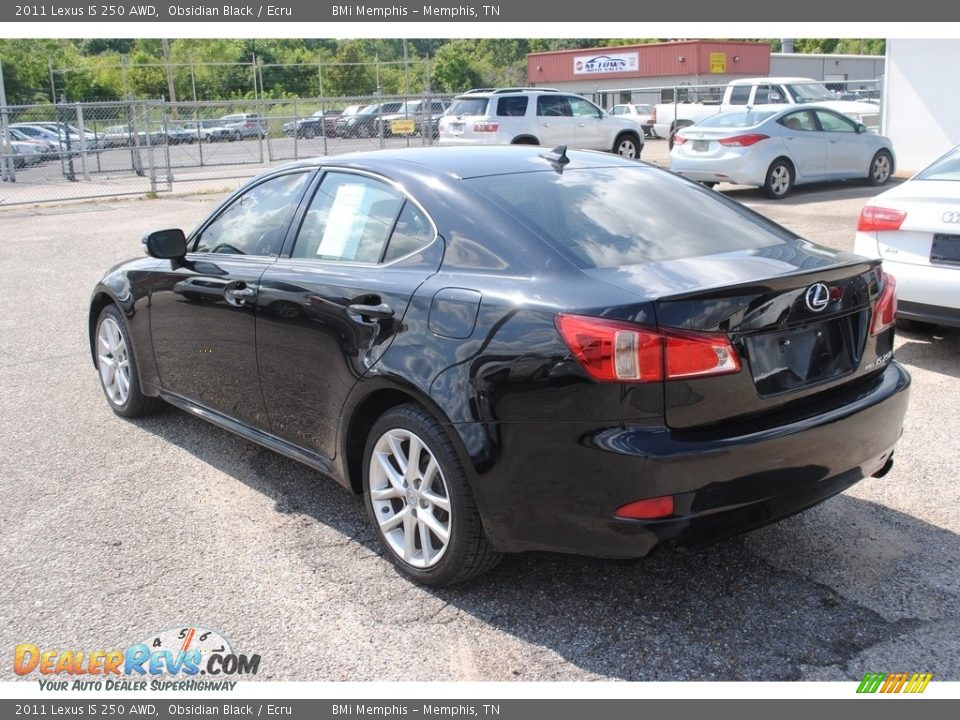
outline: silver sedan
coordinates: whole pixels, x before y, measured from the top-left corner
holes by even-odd
[[[873,186],[885,185],[894,170],[895,162],[892,144],[888,138],[871,132],[863,125],[833,110],[813,105],[793,106],[780,110],[750,110],[718,114],[677,133],[671,156],[671,170],[683,176],[712,186],[720,181],[762,187],[766,196],[777,199],[787,196],[796,184],[845,179],[863,179]]]

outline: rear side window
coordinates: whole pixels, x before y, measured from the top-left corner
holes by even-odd
[[[572,112],[566,98],[562,96],[550,95],[542,95],[537,97],[537,116],[572,116]]]
[[[396,223],[383,259],[384,262],[389,262],[409,254],[429,244],[434,238],[433,226],[423,213],[411,202],[407,200]]]
[[[748,105],[751,88],[751,86],[746,85],[734,86],[731,92],[729,104],[732,105]]]
[[[721,113],[710,117],[698,123],[698,127],[729,127],[733,128],[744,127],[750,127],[759,124],[771,116],[774,112],[740,111],[733,112]]]
[[[648,169],[618,166],[614,168],[567,169],[561,174],[550,171],[473,178],[464,181],[475,190],[525,225],[578,266],[584,268],[623,266],[690,258],[775,245],[792,238],[789,233],[755,215],[733,201],[726,200],[669,174]]]
[[[447,114],[450,115],[485,115],[487,112],[488,99],[479,97],[456,98]]]
[[[292,254],[296,258],[375,263],[379,262],[404,202],[404,197],[385,183],[368,177],[345,173],[329,172],[324,178],[312,200],[302,223]]]
[[[525,116],[527,110],[529,97],[525,96],[515,96],[513,97],[503,97],[498,100],[497,116]]]

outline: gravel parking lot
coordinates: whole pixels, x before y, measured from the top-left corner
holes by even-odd
[[[694,553],[666,549],[642,561],[618,562],[540,554],[508,557],[495,571],[465,586],[431,591],[404,581],[379,554],[360,500],[312,471],[174,409],[134,423],[113,416],[101,394],[86,342],[88,293],[107,267],[139,252],[143,230],[195,224],[216,204],[217,194],[0,211],[0,369],[2,458],[0,648],[28,642],[53,649],[122,648],[162,629],[190,624],[222,630],[238,651],[263,655],[258,679],[335,680],[802,680],[859,680],[865,672],[933,672],[936,679],[960,680],[960,487],[950,469],[960,452],[960,331],[899,335],[895,353],[914,375],[912,402],[893,471],[884,479],[867,479],[815,509],[760,531]],[[875,190],[852,183],[801,187],[784,202],[765,201],[756,189],[728,189],[729,195],[817,242],[850,250],[859,207]],[[650,142],[645,157],[664,157],[665,142]],[[10,663],[2,663],[0,679],[15,679]]]

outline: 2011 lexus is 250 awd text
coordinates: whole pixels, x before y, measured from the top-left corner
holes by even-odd
[[[892,357],[896,283],[877,261],[817,246],[711,190],[651,166],[609,154],[506,146],[426,148],[318,158],[272,169],[236,191],[191,233],[161,229],[144,237],[148,255],[112,268],[94,289],[89,316],[90,347],[106,397],[115,413],[125,417],[144,416],[164,401],[317,469],[363,496],[373,529],[392,562],[419,582],[445,585],[490,569],[503,551],[548,550],[617,558],[641,557],[663,542],[697,545],[759,526],[807,508],[890,466],[908,402],[909,376]]]

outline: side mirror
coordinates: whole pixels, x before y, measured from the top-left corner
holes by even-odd
[[[149,256],[160,259],[174,259],[183,258],[186,254],[186,237],[181,229],[168,229],[151,232],[141,239]]]
[[[858,123],[856,126],[856,133],[861,134],[867,132],[867,128],[866,127],[863,123]]]

